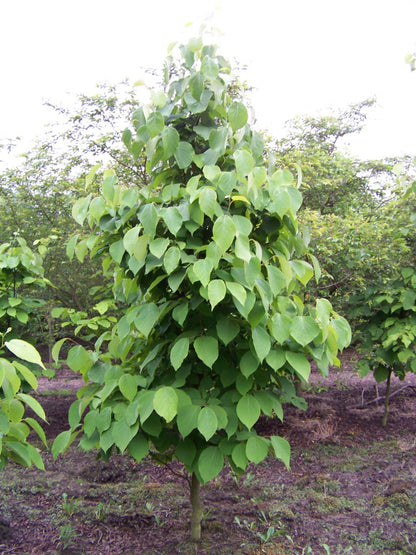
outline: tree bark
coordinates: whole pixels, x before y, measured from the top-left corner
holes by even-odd
[[[201,526],[202,514],[200,498],[200,483],[195,474],[193,472],[190,488],[190,497],[192,510],[191,519],[191,538],[195,541],[199,541],[201,537]]]
[[[387,423],[388,414],[389,410],[390,390],[391,382],[391,377],[392,371],[390,370],[388,375],[385,399],[384,408],[384,413],[382,421],[382,426],[385,427]]]

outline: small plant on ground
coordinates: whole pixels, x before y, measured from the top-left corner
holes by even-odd
[[[303,201],[295,178],[289,171],[267,166],[263,156],[264,146],[261,136],[249,126],[246,106],[230,97],[231,67],[212,45],[204,45],[199,37],[180,47],[179,63],[171,57],[166,62],[164,91],[152,91],[153,105],[137,109],[132,115],[132,128],[125,131],[122,139],[135,159],[144,154],[148,176],[141,190],[119,181],[113,171],[105,171],[100,196],[89,195],[75,203],[72,214],[81,225],[87,220],[91,233],[74,247],[102,260],[104,272],[113,276],[113,293],[116,304],[124,307],[122,317],[98,340],[95,352],[78,345],[68,351],[68,365],[83,375],[85,382],[69,412],[70,429],[57,437],[52,451],[56,457],[82,432],[81,446],[85,449],[98,449],[106,459],[115,451],[127,452],[139,463],[148,453],[162,463],[175,459],[182,463],[189,477],[192,539],[199,540],[201,532],[200,486],[217,477],[227,462],[238,476],[243,474],[250,462],[259,463],[272,453],[289,467],[290,447],[284,437],[260,437],[254,427],[261,414],[283,418],[283,402],[298,402],[294,382],[308,382],[311,358],[325,375],[330,364],[340,365],[336,353],[350,342],[348,322],[334,312],[328,300],[318,300],[313,307],[304,303],[304,287],[319,269],[316,259],[306,262],[307,251],[295,214]]]

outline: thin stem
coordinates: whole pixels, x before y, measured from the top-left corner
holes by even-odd
[[[199,541],[201,537],[201,527],[202,513],[200,499],[200,483],[194,472],[193,472],[191,481],[190,492],[190,498],[192,510],[191,519],[191,538],[195,541]]]
[[[388,375],[387,379],[387,383],[385,399],[384,408],[384,413],[382,421],[382,426],[385,427],[387,423],[389,408],[390,393],[391,379],[392,372],[390,369]]]

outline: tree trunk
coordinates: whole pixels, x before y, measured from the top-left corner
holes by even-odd
[[[388,375],[385,399],[384,409],[384,413],[382,421],[382,426],[385,427],[387,423],[388,414],[389,410],[390,388],[391,384],[391,377],[392,371],[390,370]]]
[[[194,472],[192,478],[190,489],[190,497],[192,510],[191,519],[191,536],[192,540],[196,541],[200,540],[201,536],[201,527],[202,513],[200,499],[200,483]]]

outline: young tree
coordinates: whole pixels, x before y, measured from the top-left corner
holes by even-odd
[[[181,460],[189,476],[192,509],[191,538],[200,538],[201,515],[199,487],[217,476],[227,461],[237,476],[244,472],[250,462],[260,463],[271,451],[288,466],[291,451],[285,438],[259,436],[254,426],[262,414],[283,418],[282,402],[297,402],[294,380],[308,381],[311,358],[325,374],[330,364],[339,365],[336,352],[348,344],[351,335],[347,322],[334,313],[328,300],[318,300],[313,308],[304,304],[303,291],[315,270],[303,259],[306,251],[295,214],[303,201],[291,172],[266,167],[263,156],[264,146],[261,136],[250,127],[245,104],[231,98],[227,89],[232,77],[228,62],[198,38],[179,48],[182,58],[179,66],[168,58],[164,91],[152,91],[153,106],[136,110],[132,115],[133,130],[126,130],[122,138],[135,159],[145,153],[148,185],[139,189],[119,181],[113,172],[106,172],[99,197],[90,194],[74,204],[73,215],[81,225],[86,219],[93,233],[81,243],[91,251],[91,257],[103,259],[103,269],[114,276],[114,298],[125,306],[124,314],[102,340],[109,340],[107,350],[90,352],[78,345],[68,352],[68,365],[83,374],[86,383],[69,412],[70,429],[57,437],[52,451],[56,457],[82,431],[81,446],[86,449],[98,448],[106,458],[116,449],[128,453],[138,461],[149,454],[162,461]]]

